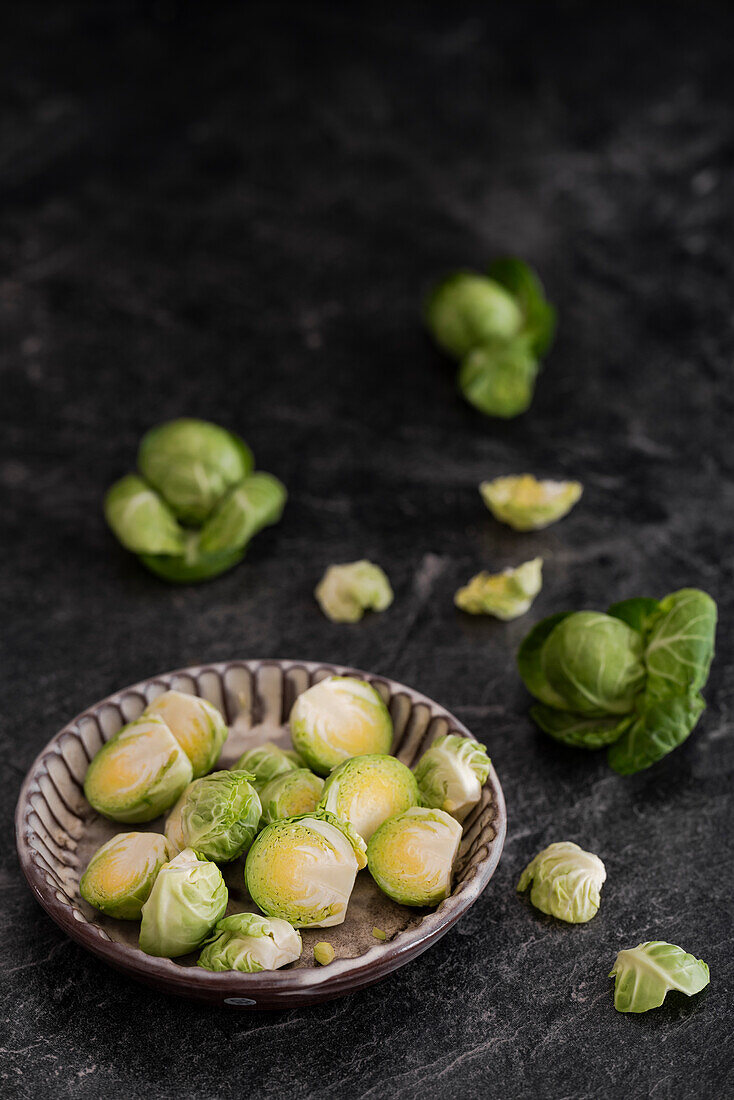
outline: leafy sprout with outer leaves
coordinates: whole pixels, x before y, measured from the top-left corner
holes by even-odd
[[[246,852],[256,835],[261,815],[261,804],[257,793],[249,781],[252,777],[248,772],[224,770],[212,773],[193,782],[186,788],[166,823],[166,835],[173,846],[192,848],[201,855],[215,862],[231,862]]]
[[[107,491],[104,505],[106,520],[122,545],[133,552],[154,573],[175,583],[191,583],[217,576],[241,560],[252,537],[262,528],[279,520],[287,497],[283,484],[267,473],[253,473],[253,455],[241,438],[212,423],[184,417],[152,428],[142,439],[138,454],[139,474],[126,475]]]
[[[220,920],[205,943],[197,965],[211,971],[237,971],[251,973],[277,969],[298,959],[302,952],[301,934],[287,922],[277,918],[268,918],[253,913],[235,913]]]
[[[448,276],[437,285],[428,297],[425,308],[426,323],[436,343],[450,355],[461,361],[459,387],[467,400],[486,415],[511,418],[527,410],[532,400],[540,359],[549,350],[555,332],[555,312],[546,300],[541,283],[530,267],[518,259],[504,258],[493,262],[487,275],[461,271]]]
[[[149,955],[172,958],[187,954],[197,948],[224,914],[228,899],[228,891],[217,864],[201,858],[188,847],[160,869],[148,899],[143,906],[139,942],[140,949]]]
[[[484,745],[469,738],[454,734],[439,736],[423,754],[413,770],[423,805],[444,811],[462,822],[480,799],[482,788],[488,777],[491,765]]]
[[[572,746],[593,749],[608,746],[608,762],[619,774],[631,774],[652,765],[683,742],[693,730],[706,705],[699,692],[707,680],[714,649],[717,605],[704,591],[685,588],[658,601],[639,597],[612,605],[607,614],[587,611],[557,614],[537,624],[524,639],[518,654],[519,671],[526,686],[539,702],[530,711],[538,726],[557,740]]]
[[[531,903],[542,912],[569,923],[585,923],[594,917],[600,905],[600,890],[606,878],[606,872],[603,862],[595,855],[585,851],[573,842],[558,842],[550,845],[540,852],[525,868],[518,883],[517,889],[520,893],[532,886],[530,897]]]
[[[619,952],[609,976],[615,976],[614,1007],[620,1012],[640,1013],[661,1006],[669,990],[676,990],[690,996],[699,992],[710,983],[709,966],[677,946],[663,941],[649,941],[634,948]]]

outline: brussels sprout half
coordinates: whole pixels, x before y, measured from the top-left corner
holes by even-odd
[[[325,782],[308,769],[297,769],[277,776],[266,785],[260,792],[262,807],[262,823],[269,824],[278,820],[300,816],[316,810]]]
[[[366,843],[376,830],[387,818],[419,804],[420,800],[417,782],[411,770],[393,756],[381,754],[370,754],[350,758],[336,767],[326,780],[320,802],[320,807],[352,825]]]
[[[334,622],[353,623],[362,619],[365,610],[383,611],[393,602],[393,593],[386,575],[380,567],[366,560],[329,566],[314,593],[316,599],[325,615]]]
[[[392,745],[393,727],[389,712],[378,692],[367,682],[348,677],[332,677],[312,686],[297,698],[290,715],[290,728],[294,746],[311,770],[324,776],[343,760],[353,756],[375,753],[388,754]]]
[[[142,907],[149,895],[161,867],[173,857],[165,837],[156,833],[128,832],[119,834],[101,846],[92,857],[80,880],[79,889],[81,897],[91,905],[110,916],[118,919],[135,920],[140,918]]]
[[[491,764],[484,745],[469,738],[452,734],[439,736],[422,756],[414,770],[422,802],[426,806],[443,810],[462,822],[480,799],[482,787],[488,777]]]
[[[248,849],[256,834],[261,814],[261,804],[257,793],[249,781],[251,777],[250,773],[239,771],[218,771],[194,781],[185,790],[166,823],[166,835],[172,845],[179,849],[182,844],[214,862],[226,863],[236,859]]]
[[[84,790],[87,799],[97,812],[113,820],[128,823],[139,823],[152,820],[172,805],[192,778],[192,764],[163,719],[157,716],[146,716],[126,725],[99,750],[90,764],[85,777]]]
[[[606,872],[603,862],[595,855],[585,851],[573,842],[558,842],[550,845],[540,852],[526,867],[518,883],[517,890],[522,892],[532,885],[530,897],[531,903],[542,912],[570,923],[585,923],[594,917],[600,905],[600,890],[606,878]]]
[[[187,954],[198,947],[225,912],[228,899],[228,892],[219,868],[212,862],[202,859],[188,847],[161,868],[148,898],[143,906],[139,942],[140,949],[149,955],[172,958]]]
[[[372,836],[367,848],[368,868],[376,883],[384,893],[395,901],[408,906],[425,907],[437,905],[450,894],[452,873],[462,835],[462,827],[455,818],[440,810],[421,807],[414,807],[385,821]]]
[[[175,690],[169,690],[156,698],[145,710],[144,715],[158,715],[164,720],[192,763],[194,780],[206,774],[215,766],[227,736],[227,727],[223,717],[217,708],[202,698]]]
[[[211,971],[238,971],[251,973],[277,969],[298,959],[302,952],[302,941],[299,932],[286,921],[250,913],[237,913],[223,918],[218,922],[204,946],[198,961],[198,966]]]
[[[357,873],[366,863],[364,842],[349,825],[328,812],[318,811],[314,813],[271,823],[257,836],[247,856],[245,867],[245,882],[251,897],[266,915],[285,919],[295,927],[328,927],[343,923]]]
[[[566,515],[582,495],[583,487],[579,482],[569,481],[537,480],[533,475],[525,475],[500,477],[482,483],[479,488],[483,500],[495,518],[519,531],[543,529]]]
[[[470,614],[489,614],[507,622],[526,613],[542,588],[542,569],[543,559],[538,557],[515,568],[506,568],[502,573],[492,575],[484,571],[474,576],[466,586],[458,590],[455,596],[455,605]]]

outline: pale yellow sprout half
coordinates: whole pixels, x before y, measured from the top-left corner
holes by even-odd
[[[387,576],[380,567],[366,560],[360,560],[354,562],[329,566],[317,587],[314,594],[324,614],[334,622],[353,623],[362,619],[365,610],[383,611],[393,602],[393,593]]]
[[[120,919],[134,920],[140,918],[142,907],[149,896],[159,870],[173,856],[165,837],[157,833],[128,832],[116,835],[99,848],[92,857],[80,881],[79,891],[82,898],[91,905],[110,916]]]
[[[526,613],[542,587],[542,558],[537,557],[514,568],[510,567],[497,574],[482,572],[474,576],[467,585],[458,590],[455,595],[455,606],[471,614],[488,614],[507,622]]]
[[[515,476],[506,476],[482,483],[479,488],[483,500],[496,519],[520,531],[526,531],[544,528],[566,515],[582,495],[583,489],[581,483],[574,481],[539,480],[529,474]]]
[[[170,690],[157,697],[145,710],[144,715],[158,715],[164,720],[191,761],[195,779],[211,771],[218,759],[227,735],[227,729],[223,716],[215,706],[200,697],[174,690]]]
[[[324,777],[338,764],[350,757],[372,753],[389,754],[392,742],[393,728],[391,717],[379,693],[369,683],[350,677],[331,677],[312,686],[297,698],[290,715],[290,727],[294,746],[309,768]]]

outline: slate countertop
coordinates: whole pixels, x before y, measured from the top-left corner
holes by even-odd
[[[723,1096],[734,1089],[731,1021],[734,938],[730,873],[734,856],[731,606],[734,462],[732,352],[734,117],[730,54],[734,17],[718,5],[457,5],[434,17],[415,4],[381,14],[367,7],[157,4],[18,5],[0,43],[6,123],[0,174],[0,271],[3,513],[11,535],[0,582],[3,612],[1,926],[3,1029],[0,1086],[8,1097],[466,1097]],[[28,893],[15,860],[11,818],[22,775],[58,727],[97,698],[157,671],[240,655],[338,661],[391,675],[441,701],[487,743],[507,794],[510,833],[499,869],[479,903],[435,948],[375,987],[331,1004],[274,1015],[214,1011],[151,993],[103,966],[62,935]],[[512,655],[530,625],[546,614],[695,584],[718,599],[722,619],[705,716],[688,743],[655,768],[625,780],[611,773],[600,756],[564,750],[534,731]],[[291,493],[282,524],[258,536],[242,566],[206,586],[174,589],[146,574],[106,531],[99,505],[104,487],[129,468],[144,428],[180,414],[200,415],[239,430]],[[536,264],[560,313],[560,331],[529,414],[508,424],[479,417],[455,393],[452,366],[429,345],[418,314],[421,295],[442,272],[511,252]],[[522,867],[544,844],[573,839],[603,857],[609,873],[599,914],[588,926],[565,927],[533,911],[513,890]],[[636,1019],[614,1013],[608,972],[618,950],[655,937],[679,943],[711,964],[712,985],[694,1000],[671,996],[661,1010]],[[476,492],[482,478],[522,471],[582,479],[586,494],[569,518],[542,533],[519,535],[493,522]],[[545,586],[529,616],[510,624],[470,619],[453,609],[453,591],[479,568],[499,568],[541,554],[545,560]],[[326,564],[366,556],[382,564],[396,588],[393,608],[355,627],[333,625],[320,615],[311,593]]]

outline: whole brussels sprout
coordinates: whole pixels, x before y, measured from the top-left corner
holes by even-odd
[[[504,621],[512,620],[526,613],[542,587],[542,569],[543,559],[538,557],[515,568],[506,568],[502,573],[492,575],[486,572],[479,573],[471,579],[468,585],[458,590],[455,596],[455,605],[470,614],[490,614]]]
[[[388,818],[420,803],[418,785],[412,771],[393,756],[381,754],[369,754],[346,759],[332,771],[326,781],[319,806],[352,825],[356,832],[367,842],[379,826]]]
[[[118,481],[109,489],[105,497],[104,506],[106,520],[122,545],[133,553],[157,555],[181,555],[185,546],[185,536],[172,511],[161,497],[139,476],[130,473]]]
[[[150,894],[143,906],[139,942],[140,949],[149,955],[172,958],[187,954],[197,948],[224,914],[228,899],[228,892],[219,868],[212,862],[202,859],[188,847],[160,869]]]
[[[518,334],[522,324],[522,314],[511,294],[491,278],[470,272],[457,272],[445,278],[431,293],[426,304],[426,321],[433,337],[444,350],[457,358],[462,358],[478,345],[494,338],[508,338]]]
[[[462,822],[480,799],[482,787],[489,775],[490,761],[484,745],[467,737],[452,734],[439,736],[422,756],[415,767],[414,772],[422,802],[426,806],[443,810]]]
[[[352,623],[361,620],[365,610],[383,611],[393,602],[393,593],[386,575],[380,567],[366,560],[329,566],[314,593],[323,613],[334,622]]]
[[[303,768],[303,762],[299,758],[294,760],[290,752],[281,748],[273,742],[266,742],[246,750],[240,757],[232,769],[250,772],[254,778],[250,781],[258,792],[273,779],[278,776]]]
[[[182,418],[158,426],[148,431],[141,441],[138,456],[138,466],[145,480],[157,490],[179,519],[188,524],[197,525],[204,521],[227,490],[251,473],[254,465],[252,453],[242,439],[217,425],[193,418]]]
[[[155,833],[128,832],[119,834],[101,846],[92,857],[80,881],[79,890],[81,897],[91,905],[108,915],[117,919],[136,920],[140,918],[142,907],[149,895],[160,868],[173,857],[165,836]]]
[[[164,720],[192,763],[194,780],[206,774],[215,766],[227,736],[227,727],[219,709],[200,697],[170,689],[159,696],[147,706],[144,715],[158,715]]]
[[[452,873],[462,834],[461,825],[450,815],[440,810],[421,807],[414,807],[385,821],[372,836],[367,848],[368,868],[376,883],[385,894],[400,904],[418,907],[436,906],[450,894]]]
[[[496,340],[476,346],[463,358],[458,377],[459,388],[467,401],[485,415],[507,419],[515,417],[527,411],[533,399],[535,382],[539,367],[531,352],[529,344],[525,337],[519,336],[511,340]]]
[[[480,484],[480,493],[485,503],[496,519],[519,531],[543,529],[566,515],[580,498],[584,489],[580,482],[572,481],[537,480],[532,474],[499,477]]]
[[[260,792],[262,807],[262,823],[269,824],[278,820],[300,816],[313,811],[317,808],[324,784],[323,780],[307,769],[297,769],[277,776],[268,783]]]
[[[84,784],[85,795],[95,810],[107,818],[126,823],[140,823],[152,820],[171,806],[192,779],[192,765],[163,719],[157,716],[146,716],[126,725],[99,750],[88,767]]]
[[[297,698],[290,715],[290,728],[294,746],[309,768],[324,777],[341,761],[352,756],[374,753],[388,754],[392,745],[393,727],[389,712],[378,692],[369,683],[350,677],[331,677],[314,685]]]
[[[582,849],[574,842],[556,842],[543,849],[525,868],[517,885],[517,891],[522,892],[532,885],[530,900],[535,907],[544,913],[570,923],[584,923],[592,919],[599,909],[601,888],[606,878],[606,872],[603,862],[595,855]]]
[[[256,834],[261,814],[260,798],[250,782],[251,774],[240,771],[219,771],[196,780],[187,787],[166,823],[166,835],[172,845],[179,849],[181,842],[214,862],[226,863],[236,859],[248,849]]]
[[[238,913],[225,917],[219,921],[204,946],[198,961],[198,966],[213,971],[238,971],[251,973],[277,969],[298,959],[302,952],[302,941],[299,932],[286,921],[276,918],[267,918],[253,913]]]
[[[266,916],[284,918],[295,927],[330,927],[343,922],[358,870],[366,865],[364,842],[349,825],[329,813],[319,811],[299,817],[277,821],[267,826],[256,838],[247,856],[245,867],[245,882],[251,897]]]

